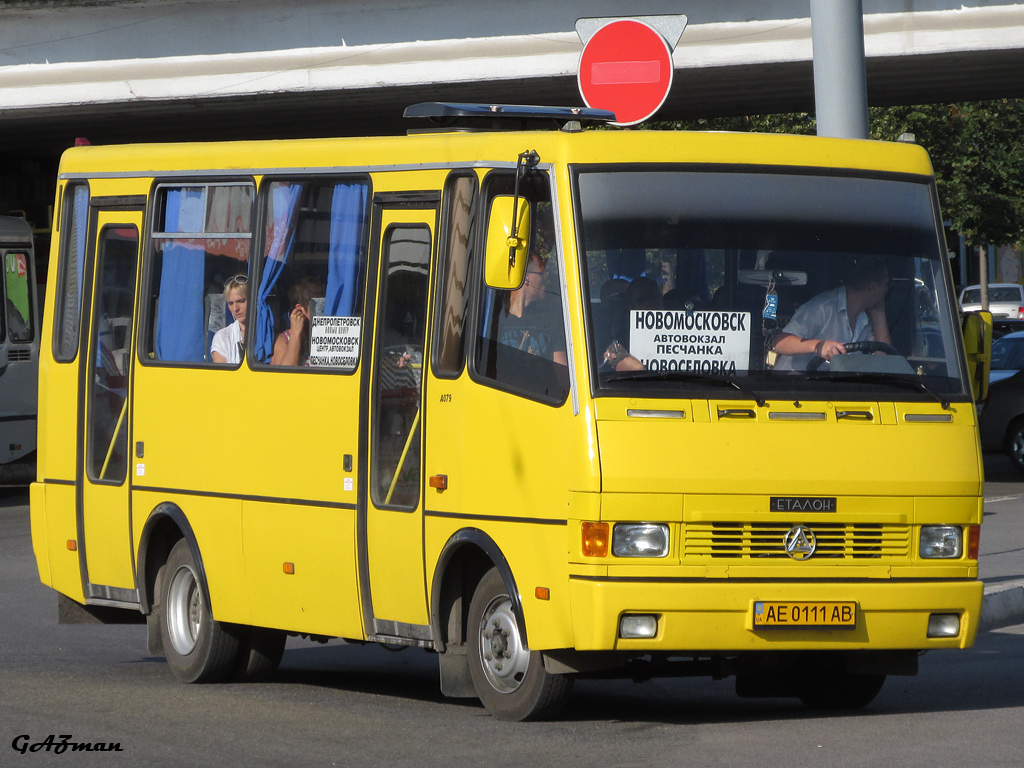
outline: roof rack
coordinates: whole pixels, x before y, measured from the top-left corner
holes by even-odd
[[[409,132],[434,131],[500,131],[545,129],[554,126],[562,130],[568,123],[589,124],[604,124],[614,122],[616,118],[614,113],[607,110],[579,107],[561,107],[439,102],[424,102],[408,106],[404,112],[404,118],[426,118],[436,127],[425,129],[414,129]]]

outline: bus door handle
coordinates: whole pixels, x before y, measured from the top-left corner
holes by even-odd
[[[756,416],[755,412],[751,409],[739,408],[718,408],[717,412],[718,418],[755,418]]]
[[[871,411],[843,410],[836,413],[837,420],[848,419],[867,421],[873,421],[873,415]]]

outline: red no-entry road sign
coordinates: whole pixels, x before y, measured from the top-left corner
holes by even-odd
[[[589,107],[609,110],[615,112],[618,125],[632,125],[647,119],[659,109],[668,95],[673,80],[673,67],[671,50],[665,38],[647,23],[633,19],[618,19],[602,26],[585,44],[578,68],[578,81],[581,94]]]

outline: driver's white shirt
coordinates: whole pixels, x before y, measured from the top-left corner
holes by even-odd
[[[851,330],[848,316],[846,290],[845,285],[823,292],[801,305],[783,331],[798,337],[837,341],[844,344],[856,341],[869,341],[874,340],[873,330],[868,313],[860,312],[856,319],[855,328]],[[809,363],[815,358],[815,354],[801,354],[792,356],[780,355],[775,370],[806,370]]]

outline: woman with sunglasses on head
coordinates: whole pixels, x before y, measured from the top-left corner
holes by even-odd
[[[248,280],[246,275],[240,274],[227,279],[223,293],[228,309],[236,321],[216,332],[211,345],[211,356],[215,363],[236,365],[240,363],[243,355],[247,306]]]

